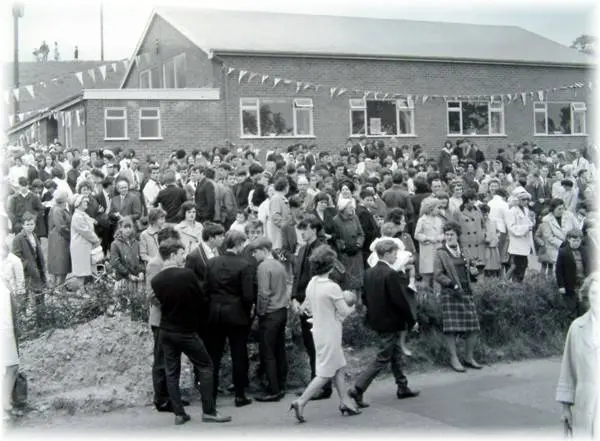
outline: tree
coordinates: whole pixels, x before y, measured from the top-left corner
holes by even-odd
[[[583,34],[576,38],[573,42],[570,47],[575,49],[585,54],[594,55],[595,53],[597,38],[594,36]]]

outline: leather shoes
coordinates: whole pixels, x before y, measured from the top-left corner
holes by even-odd
[[[280,393],[276,394],[265,394],[253,397],[258,402],[273,402],[280,401],[281,397]]]
[[[235,407],[243,407],[252,403],[252,400],[246,397],[236,397],[235,400]]]
[[[366,408],[370,406],[371,405],[363,401],[363,393],[358,391],[357,387],[353,387],[348,390],[348,393],[349,397],[353,399],[359,408]]]
[[[232,420],[231,416],[226,416],[222,415],[217,412],[214,414],[203,414],[202,416],[202,420],[203,422],[212,423],[224,423],[229,422]]]
[[[405,387],[399,388],[398,387],[397,394],[396,394],[398,399],[404,399],[408,398],[417,397],[420,393],[420,391],[413,391],[406,386]]]
[[[470,362],[465,360],[463,363],[464,366],[474,369],[478,369],[478,370],[483,368],[484,367],[473,360],[474,361]]]
[[[176,415],[175,418],[175,425],[180,425],[184,424],[190,420],[192,418],[187,414],[183,414],[181,415]]]
[[[311,400],[314,401],[328,399],[331,397],[332,393],[332,391],[330,390],[322,390],[322,391],[312,397]]]

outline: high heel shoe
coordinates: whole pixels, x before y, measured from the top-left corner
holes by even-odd
[[[299,404],[297,401],[295,401],[291,403],[290,407],[290,411],[294,410],[296,419],[300,423],[304,423],[307,421],[306,420],[302,414]]]
[[[351,416],[353,416],[361,414],[361,411],[358,409],[354,409],[345,405],[340,405],[339,409],[342,416],[346,415]]]

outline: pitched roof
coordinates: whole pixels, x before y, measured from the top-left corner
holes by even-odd
[[[306,55],[409,58],[545,64],[578,65],[592,64],[594,59],[556,42],[516,26],[502,26],[390,19],[241,11],[232,11],[178,7],[158,7],[155,12],[202,49],[215,52],[280,53]]]
[[[117,88],[125,71],[119,62],[115,73],[110,66],[116,61],[49,61],[47,62],[19,62],[19,81],[20,85],[19,96],[19,114],[53,107],[58,104],[81,92],[85,88]],[[2,66],[5,79],[12,78],[13,63],[6,63]],[[103,80],[98,67],[107,64],[107,77]],[[80,83],[74,73],[84,71],[83,78],[84,86]],[[28,85],[34,85],[34,98],[24,87]],[[95,80],[94,82],[87,70],[94,68]],[[9,114],[13,111],[9,108]],[[40,83],[45,82],[45,86]]]

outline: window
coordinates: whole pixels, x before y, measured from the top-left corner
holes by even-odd
[[[504,116],[504,107],[502,102],[485,102],[449,101],[447,104],[448,128],[448,135],[484,136],[505,135]]]
[[[564,102],[534,102],[534,130],[536,136],[547,136],[582,135],[586,135],[586,107],[585,103],[577,102],[572,103]]]
[[[185,62],[185,53],[182,53],[167,61],[163,66],[164,88],[186,88]]]
[[[413,103],[406,100],[376,100],[350,99],[350,118],[351,136],[363,135],[372,136],[414,136],[414,107]]]
[[[151,74],[150,70],[145,70],[139,73],[139,88],[146,89],[151,88]]]
[[[160,110],[157,108],[141,108],[139,111],[139,118],[140,126],[139,139],[161,139],[161,129]]]
[[[295,99],[285,98],[241,98],[240,102],[241,134],[246,137],[271,137],[275,136],[296,137],[314,137],[313,116],[313,103],[311,98],[299,98]]]
[[[127,139],[127,113],[125,108],[105,108],[105,139],[109,140],[112,139]]]

